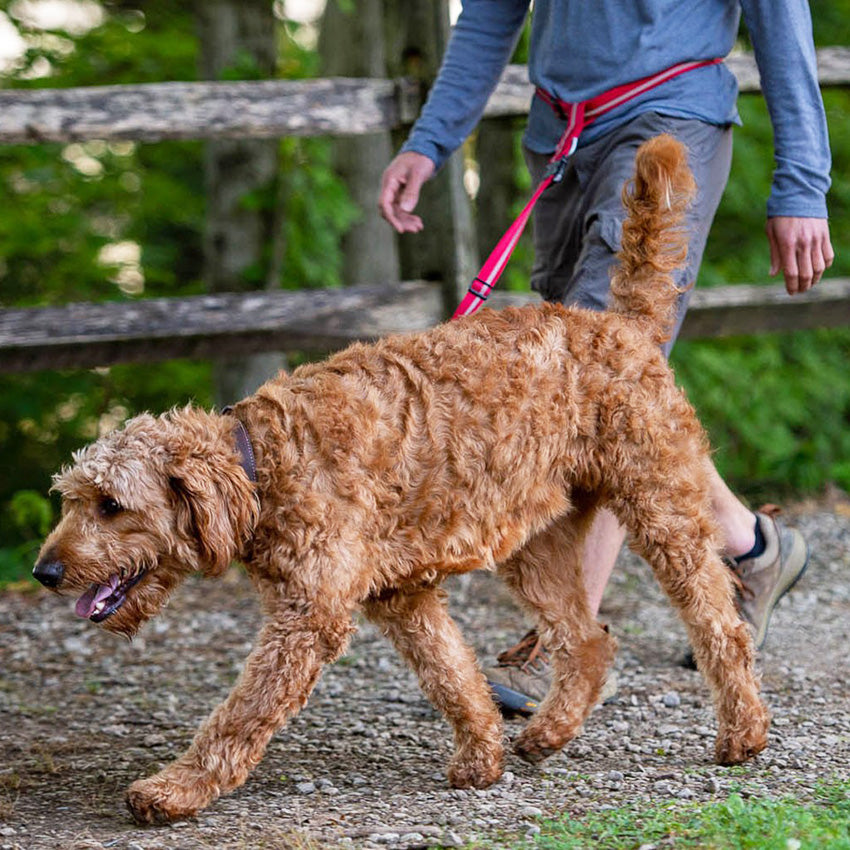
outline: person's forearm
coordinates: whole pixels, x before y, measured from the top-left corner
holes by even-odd
[[[806,0],[741,0],[745,21],[749,30],[774,131],[776,166],[767,211],[769,216],[826,218],[827,214],[825,197],[830,184],[829,173],[831,163],[825,115],[818,82],[809,8]]]
[[[513,51],[528,10],[528,0],[467,0],[453,32],[438,76],[423,110],[402,150],[417,152],[429,157],[439,169],[445,160],[466,138],[477,123]]]

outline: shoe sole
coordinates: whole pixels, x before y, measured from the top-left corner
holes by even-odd
[[[499,683],[487,680],[495,701],[501,712],[507,718],[518,716],[528,717],[535,713],[539,706],[539,702],[517,691]],[[616,702],[618,698],[618,689],[615,676],[613,691],[600,702],[606,705]],[[606,687],[603,686],[603,694]]]
[[[500,710],[505,717],[521,716],[526,717],[530,716],[536,712],[539,706],[538,702],[521,693],[501,684],[488,680],[488,684],[491,689],[494,698]]]

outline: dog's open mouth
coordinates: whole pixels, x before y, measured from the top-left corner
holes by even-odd
[[[146,573],[145,569],[127,578],[117,574],[112,576],[106,584],[94,583],[78,600],[75,607],[77,615],[97,623],[101,622],[116,612],[126,600],[128,591],[139,582]]]

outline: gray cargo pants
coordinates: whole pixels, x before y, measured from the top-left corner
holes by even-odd
[[[677,274],[677,285],[684,288],[695,282],[710,227],[728,178],[732,149],[732,128],[712,125],[695,119],[673,118],[650,112],[641,115],[605,136],[577,149],[570,159],[562,182],[550,186],[539,199],[533,214],[533,235],[535,255],[530,286],[547,300],[599,310],[605,309],[608,300],[609,274],[619,247],[624,212],[621,200],[622,187],[633,175],[635,151],[642,142],[661,133],[669,133],[684,143],[689,151],[689,163],[697,183],[697,195],[688,217],[690,236],[687,266]],[[525,157],[535,185],[543,178],[549,157],[524,149]],[[668,354],[678,332],[690,299],[690,290],[680,298],[678,318],[673,337],[664,347]]]

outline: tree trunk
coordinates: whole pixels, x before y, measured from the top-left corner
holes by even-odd
[[[470,200],[463,186],[464,163],[462,151],[457,151],[444,166],[439,174],[424,187],[417,211],[426,225],[420,234],[404,236],[399,244],[403,279],[439,280],[443,282],[444,305],[446,316],[452,312],[478,270],[474,220]],[[390,76],[416,76],[427,86],[435,79],[447,43],[450,30],[447,0],[408,0],[401,2],[386,1],[387,62]],[[395,137],[398,145],[406,135],[405,131]]]
[[[399,279],[399,260],[394,231],[377,213],[377,201],[382,173],[393,155],[392,138],[388,132],[332,140],[334,168],[345,182],[354,201],[361,211],[361,218],[342,239],[345,261],[342,281],[347,285],[385,283],[393,286]],[[384,0],[362,0],[348,8],[337,0],[329,0],[322,19],[319,49],[323,77],[364,77],[387,78],[387,68],[384,49]]]
[[[204,244],[204,278],[208,291],[215,293],[272,288],[278,285],[281,230],[279,216],[279,144],[277,140],[209,140],[205,146],[204,162],[207,204]],[[248,71],[262,78],[273,76],[276,64],[276,27],[271,0],[203,0],[195,6],[201,43],[202,77],[211,80],[220,79],[226,69],[249,62]],[[241,358],[219,358],[214,361],[215,393],[218,404],[228,404],[249,394],[284,365],[283,354],[270,352]]]
[[[482,120],[476,139],[476,155],[479,165],[479,186],[476,198],[477,220],[477,243],[479,254],[483,259],[488,256],[513,221],[512,208],[519,195],[514,174],[515,167],[514,152],[515,120],[511,117]],[[527,238],[530,228],[522,238]]]

